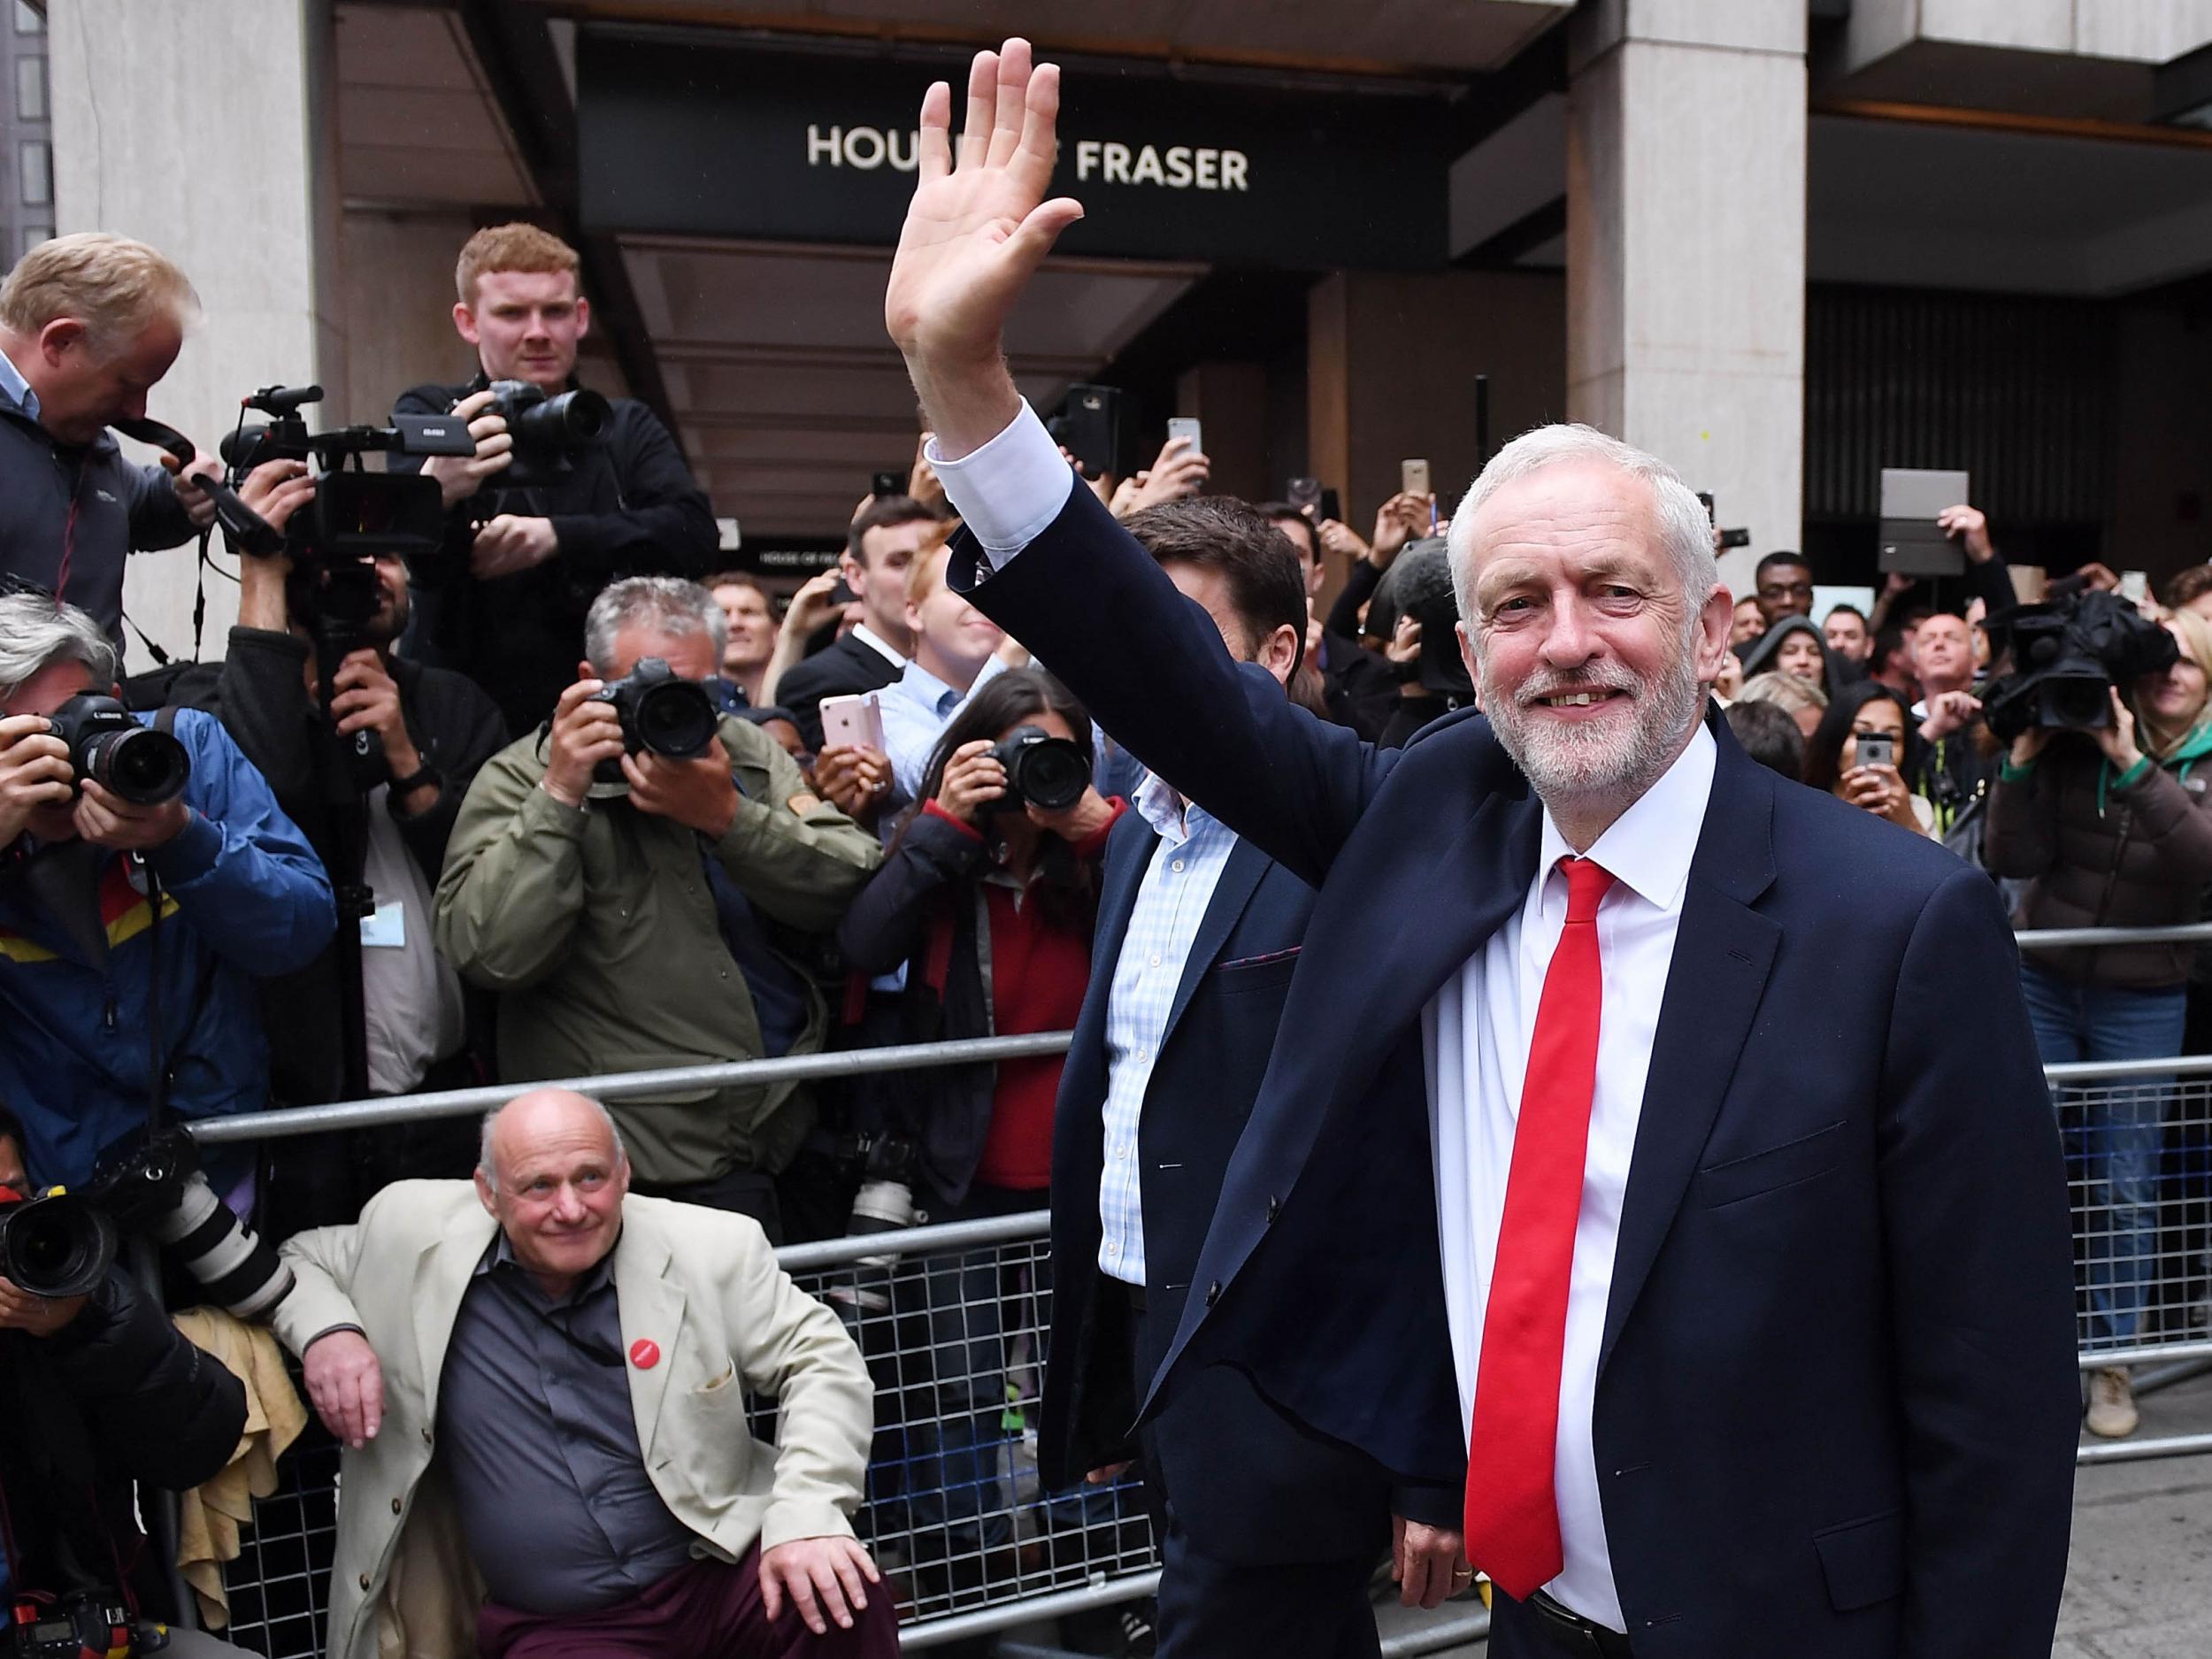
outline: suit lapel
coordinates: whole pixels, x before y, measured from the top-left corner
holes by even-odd
[[[1692,867],[1655,1037],[1623,1207],[1599,1363],[1601,1376],[1686,1192],[1755,1019],[1780,940],[1779,926],[1749,907],[1773,880],[1771,779],[1744,756],[1724,730],[1716,734],[1719,751],[1715,782]]]
[[[623,1234],[615,1250],[615,1276],[625,1358],[641,1452],[650,1453],[675,1357],[686,1303],[685,1293],[665,1276],[673,1256],[669,1242],[657,1228],[641,1225],[635,1211],[625,1216]],[[630,1360],[631,1347],[641,1340],[651,1341],[659,1350],[657,1361],[649,1366]]]
[[[1272,861],[1256,847],[1239,837],[1233,847],[1195,933],[1162,1034],[1160,1047],[1164,1049],[1195,990],[1244,911]]]
[[[465,1204],[419,1256],[413,1288],[413,1316],[425,1399],[435,1401],[441,1383],[443,1362],[462,1301],[496,1230],[493,1217],[480,1207],[472,1188]]]

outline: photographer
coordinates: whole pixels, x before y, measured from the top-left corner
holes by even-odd
[[[512,429],[516,403],[495,389],[520,381],[549,401],[577,391],[577,349],[590,324],[589,303],[579,291],[580,257],[564,241],[532,226],[517,222],[478,231],[463,248],[457,270],[456,331],[477,353],[479,373],[460,386],[422,385],[401,396],[395,414],[459,414],[478,442],[475,457],[391,461],[437,479],[449,517],[443,568],[416,580],[433,593],[410,653],[467,673],[498,703],[511,736],[544,719],[571,675],[588,603],[609,581],[641,574],[705,575],[717,559],[718,534],[709,504],[668,432],[642,403],[578,393],[603,413],[596,436],[560,442]],[[541,403],[531,423],[553,411]]]
[[[24,1111],[30,1159],[49,1179],[81,1186],[101,1153],[146,1121],[157,1092],[174,1116],[188,1119],[261,1109],[266,1099],[267,1057],[253,979],[302,970],[328,943],[335,920],[332,892],[322,866],[254,768],[212,717],[193,710],[134,718],[106,699],[116,678],[117,651],[88,613],[34,595],[0,595],[0,1094]]]
[[[286,554],[240,560],[241,608],[223,664],[193,672],[173,700],[216,713],[337,881],[362,880],[376,909],[362,927],[360,995],[366,1018],[366,1092],[385,1095],[465,1086],[477,1079],[465,1048],[464,989],[432,945],[434,895],[455,818],[478,769],[507,741],[498,708],[465,676],[396,657],[391,651],[410,615],[404,565],[396,555],[374,558],[374,611],[364,620],[341,614],[323,588],[332,574],[310,550],[301,569]],[[348,993],[334,945],[305,971],[266,987],[273,1091],[289,1104],[318,1103],[346,1096],[339,999]],[[328,1168],[320,1179],[337,1187],[324,1202],[293,1206],[313,1223],[345,1218],[390,1179],[460,1175],[472,1167],[474,1148],[465,1124],[439,1120],[350,1136],[359,1184]],[[255,470],[241,495],[280,531],[304,510],[315,487],[300,462],[272,461]],[[319,676],[334,659],[333,694],[326,716]],[[298,1158],[307,1148],[296,1138],[280,1148]]]
[[[37,1604],[44,1619],[70,1617],[80,1594],[122,1606],[133,1620],[173,1615],[166,1574],[137,1522],[134,1482],[181,1492],[214,1477],[231,1460],[249,1415],[244,1387],[221,1363],[185,1340],[119,1269],[111,1267],[89,1295],[63,1298],[35,1295],[0,1275],[0,1646],[17,1652],[11,1609]],[[23,1160],[21,1126],[0,1107],[0,1217],[35,1190]],[[194,1631],[172,1628],[164,1652],[181,1659],[220,1659],[243,1651]],[[109,1652],[104,1618],[95,1651]]]
[[[126,461],[107,426],[146,416],[148,395],[173,365],[198,300],[182,273],[152,248],[115,235],[86,233],[50,239],[24,256],[0,286],[0,575],[12,576],[88,611],[109,637],[119,644],[125,565],[129,551],[178,546],[213,522],[213,503],[191,480],[219,470],[211,457],[165,471]]]
[[[702,684],[715,675],[724,642],[722,611],[701,587],[665,578],[637,578],[612,586],[592,604],[585,631],[588,655],[547,726],[500,751],[480,772],[455,824],[436,899],[436,943],[467,980],[499,993],[499,1069],[508,1081],[695,1064],[818,1050],[826,1025],[826,1003],[803,965],[880,860],[877,841],[810,792],[790,757],[755,726],[716,711]],[[612,1105],[643,1191],[751,1214],[778,1230],[772,1180],[808,1130],[806,1102],[789,1083],[684,1090]],[[684,754],[645,750],[642,734],[681,728]],[[672,672],[650,686],[632,675]]]
[[[2181,612],[2164,624],[2178,650],[2171,664],[2109,689],[2107,723],[2079,731],[2034,724],[2017,733],[1989,790],[1984,856],[1993,874],[2030,879],[2018,920],[2025,928],[2160,926],[2197,922],[2212,871],[2212,805],[2199,769],[2212,749],[2207,672],[2212,670],[2212,623]],[[2159,1163],[2170,1078],[2100,1087],[2084,1098],[2085,1147],[2076,1180],[2097,1232],[2088,1242],[2085,1344],[2128,1346],[2138,1337],[2147,1288],[2157,1278]],[[2140,943],[2036,953],[2023,960],[2021,982],[2044,1064],[2166,1057],[2182,1050],[2187,982],[2197,949],[2187,944]],[[2093,1372],[2088,1429],[2103,1437],[2126,1436],[2138,1423],[2127,1372],[2113,1367]],[[1993,724],[2005,720],[1997,686],[1986,699]],[[2156,629],[2128,617],[2155,642]]]
[[[907,812],[878,872],[840,925],[838,943],[855,971],[877,975],[907,965],[895,1041],[912,1043],[1071,1029],[1083,1005],[1106,838],[1126,803],[1103,800],[1088,783],[1093,760],[1089,718],[1063,687],[1038,670],[1009,670],[976,688],[950,719],[924,763],[918,807]],[[934,1407],[907,1436],[906,1493],[912,1533],[941,1554],[917,1564],[942,1575],[956,1562],[978,1567],[1012,1541],[1000,1462],[1006,1363],[1001,1324],[1002,1262],[989,1250],[934,1259],[927,1275],[894,1279],[902,1310],[926,1325],[926,1345],[903,1380],[933,1392]],[[1048,1206],[1055,1097],[1064,1063],[1058,1056],[907,1072],[882,1093],[895,1139],[913,1147],[912,1196],[933,1223],[1023,1213]],[[1010,772],[1007,747],[1033,733],[1057,742],[1056,775],[1018,758]]]

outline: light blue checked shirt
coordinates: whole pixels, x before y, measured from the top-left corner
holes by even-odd
[[[918,798],[932,751],[965,699],[1004,670],[1004,664],[994,656],[984,664],[968,692],[964,693],[922,667],[918,660],[908,660],[900,678],[880,692],[879,705],[887,754],[893,766],[895,781],[900,793],[910,801]]]
[[[1103,1170],[1099,1197],[1102,1237],[1098,1263],[1102,1273],[1140,1286],[1146,1285],[1139,1131],[1144,1102],[1173,1002],[1195,937],[1238,838],[1230,829],[1152,774],[1146,773],[1132,804],[1161,838],[1143,876],[1111,979],[1106,1017],[1107,1095],[1102,1108]]]
[[[1195,937],[1237,838],[1227,827],[1148,772],[1132,797],[1134,808],[1161,838],[1141,882],[1110,985],[1106,1022],[1108,1092],[1103,1110],[1103,1173],[1099,1197],[1102,1233],[1099,1269],[1110,1277],[1141,1286],[1146,1283],[1138,1133],[1144,1101],[1172,1003]],[[1073,473],[1025,400],[1020,416],[989,443],[957,460],[946,460],[931,443],[930,458],[952,502],[996,569],[1002,567],[1059,515],[1075,485]]]

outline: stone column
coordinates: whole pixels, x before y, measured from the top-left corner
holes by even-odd
[[[110,230],[154,244],[182,268],[200,295],[204,314],[150,402],[150,411],[210,452],[236,421],[241,395],[267,382],[322,382],[333,423],[349,406],[337,290],[336,95],[330,0],[49,0],[58,230]],[[134,622],[177,657],[190,653],[196,571],[190,547],[132,557],[124,600]],[[234,584],[211,577],[202,655],[220,657],[237,603]],[[133,636],[131,667],[150,665]]]
[[[1807,113],[1806,8],[1801,0],[1592,0],[1571,24],[1568,231],[1568,407],[1571,415],[1666,459],[1694,488],[1714,492],[1724,523],[1751,527],[1753,546],[1724,560],[1723,578],[1743,595],[1760,553],[1800,545],[1801,514]]]

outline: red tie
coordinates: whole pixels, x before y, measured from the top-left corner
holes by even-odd
[[[1530,1049],[1484,1326],[1473,1411],[1464,1517],[1466,1558],[1518,1601],[1559,1575],[1564,1562],[1554,1483],[1563,1340],[1599,1042],[1602,975],[1595,913],[1615,877],[1587,859],[1562,859],[1569,887],[1566,922],[1546,974]]]

